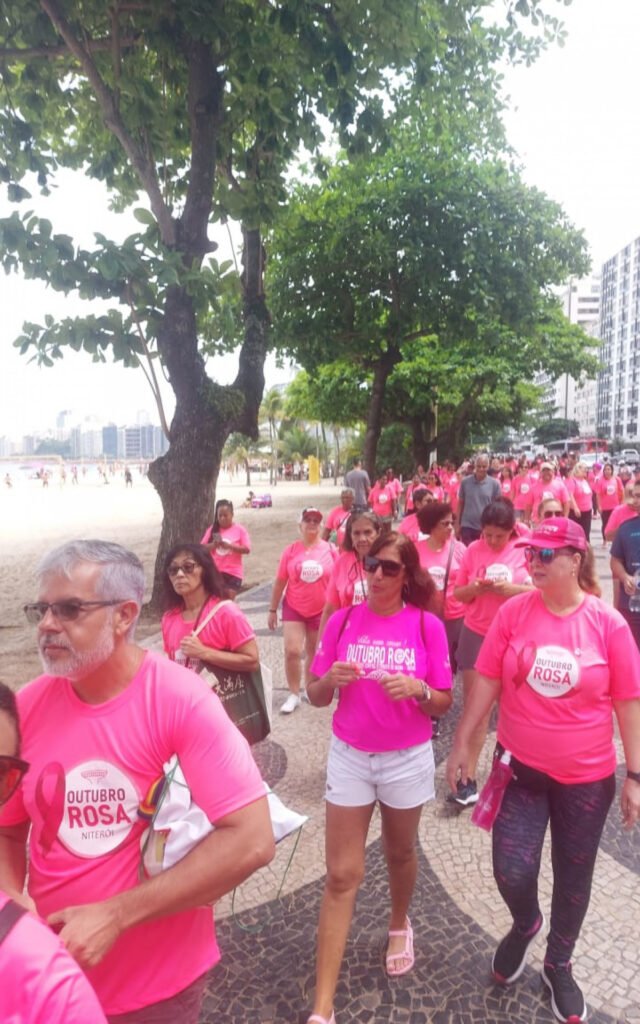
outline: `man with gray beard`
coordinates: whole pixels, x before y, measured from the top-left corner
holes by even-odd
[[[116,544],[99,541],[73,541],[47,555],[39,567],[39,598],[24,609],[29,621],[37,625],[39,648],[45,672],[17,695],[23,732],[23,755],[32,767],[0,814],[0,888],[10,896],[23,894],[26,873],[26,843],[29,835],[29,896],[89,977],[110,1024],[197,1023],[207,971],[220,959],[210,905],[274,856],[273,834],[263,784],[248,746],[208,687],[193,672],[137,646],[132,640],[144,593],[143,567],[135,555]],[[176,864],[151,878],[139,882],[140,840],[146,823],[137,816],[138,806],[176,753],[193,798],[216,827]]]

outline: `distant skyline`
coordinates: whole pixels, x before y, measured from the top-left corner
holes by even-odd
[[[625,0],[575,0],[571,6],[549,5],[565,22],[569,35],[564,48],[552,46],[533,67],[506,68],[503,89],[511,98],[512,109],[504,116],[508,135],[522,162],[524,178],[560,203],[575,226],[584,230],[590,246],[594,270],[640,233],[639,148],[637,122],[636,50],[640,31],[640,6]],[[138,410],[146,410],[152,422],[159,422],[153,399],[141,372],[110,364],[95,366],[88,355],[71,353],[51,369],[39,369],[11,346],[26,319],[42,323],[45,313],[65,315],[85,309],[87,305],[46,290],[40,283],[0,274],[0,435],[15,436],[55,427],[55,415],[65,407],[117,422],[135,422]],[[93,231],[123,237],[138,226],[131,218],[111,215],[98,184],[81,177],[63,173],[57,198],[46,201],[36,196],[28,205],[52,220],[55,230],[73,235],[75,243],[93,244]],[[236,357],[212,360],[211,371],[220,383],[232,382],[238,369]],[[269,358],[266,373],[268,385],[282,382],[288,375]],[[173,394],[165,382],[162,394],[169,417],[173,409]],[[18,207],[6,201],[3,188],[0,192],[0,215],[4,216]]]

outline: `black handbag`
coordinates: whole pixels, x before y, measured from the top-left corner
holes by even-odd
[[[261,668],[251,671],[243,671],[206,664],[200,668],[199,675],[208,682],[221,701],[226,712],[250,745],[254,745],[269,736],[271,728],[266,702]],[[196,637],[204,627],[223,605],[230,602],[222,601],[215,605],[203,621],[192,632]]]

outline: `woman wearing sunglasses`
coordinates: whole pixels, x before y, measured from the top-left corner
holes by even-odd
[[[538,874],[547,824],[551,824],[551,849],[554,877],[549,932],[542,976],[551,994],[552,1009],[558,1021],[585,1021],[585,1000],[571,973],[571,956],[588,906],[597,848],[615,789],[616,751],[614,745],[612,713],[616,714],[627,767],[621,794],[622,821],[630,829],[640,815],[640,656],[624,618],[600,599],[592,555],[581,526],[566,518],[545,519],[523,543],[535,590],[505,603],[492,624],[476,662],[479,678],[457,730],[447,768],[447,780],[453,788],[458,774],[466,775],[472,734],[495,700],[499,701],[497,756],[510,756],[512,772],[493,829],[494,878],[513,918],[513,927],[497,947],[492,966],[495,979],[506,985],[515,981],[524,969],[528,948],[546,924],[538,900]]]
[[[414,964],[413,932],[407,915],[417,875],[416,838],[422,806],[435,795],[431,716],[444,714],[451,704],[451,678],[445,632],[438,618],[425,609],[432,606],[435,588],[432,579],[420,567],[416,546],[404,535],[393,532],[375,540],[364,560],[368,588],[367,601],[336,612],[327,624],[313,663],[308,692],[312,705],[329,706],[338,693],[327,770],[326,807],[326,845],[327,873],[318,929],[315,1006],[309,1022],[335,1024],[333,1001],[357,892],[364,872],[366,838],[375,804],[379,802],[384,847],[390,879],[391,908],[386,963],[389,977],[406,974]]]
[[[164,567],[163,594],[166,610],[161,623],[164,648],[169,657],[197,672],[205,665],[252,672],[259,667],[259,657],[255,634],[245,615],[235,603],[226,599],[226,587],[207,550],[201,545],[181,544],[168,551]]]
[[[319,635],[321,636],[327,621],[337,609],[363,603],[367,595],[367,577],[362,561],[381,532],[382,524],[379,518],[374,512],[355,513],[350,519],[347,525],[343,545],[343,552],[335,562],[328,586],[326,600],[319,627]]]
[[[467,548],[461,561],[454,590],[454,598],[466,606],[464,621],[461,629],[457,652],[458,667],[463,671],[463,691],[465,705],[478,679],[475,662],[485,636],[499,608],[504,602],[530,588],[531,582],[528,568],[521,548],[517,546],[518,534],[515,527],[515,516],[512,502],[500,498],[487,505],[481,515],[481,537]],[[488,712],[486,720],[479,725],[472,742],[472,751],[468,765],[470,773],[467,779],[460,779],[456,794],[447,799],[464,808],[477,802],[478,796],[476,777],[477,762],[486,738],[489,716]]]
[[[41,921],[23,910],[36,910],[33,901],[19,893],[8,894],[0,889],[0,1021],[21,1024],[106,1024],[106,1020],[95,994],[85,975],[54,933]],[[20,736],[15,694],[0,682],[0,806],[6,803],[17,789],[29,765],[19,758]]]

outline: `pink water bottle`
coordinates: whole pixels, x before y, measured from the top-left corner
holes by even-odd
[[[505,750],[499,758],[494,759],[491,771],[482,789],[477,802],[472,812],[471,819],[474,824],[490,832],[500,810],[506,788],[514,775],[511,765],[511,752]]]

